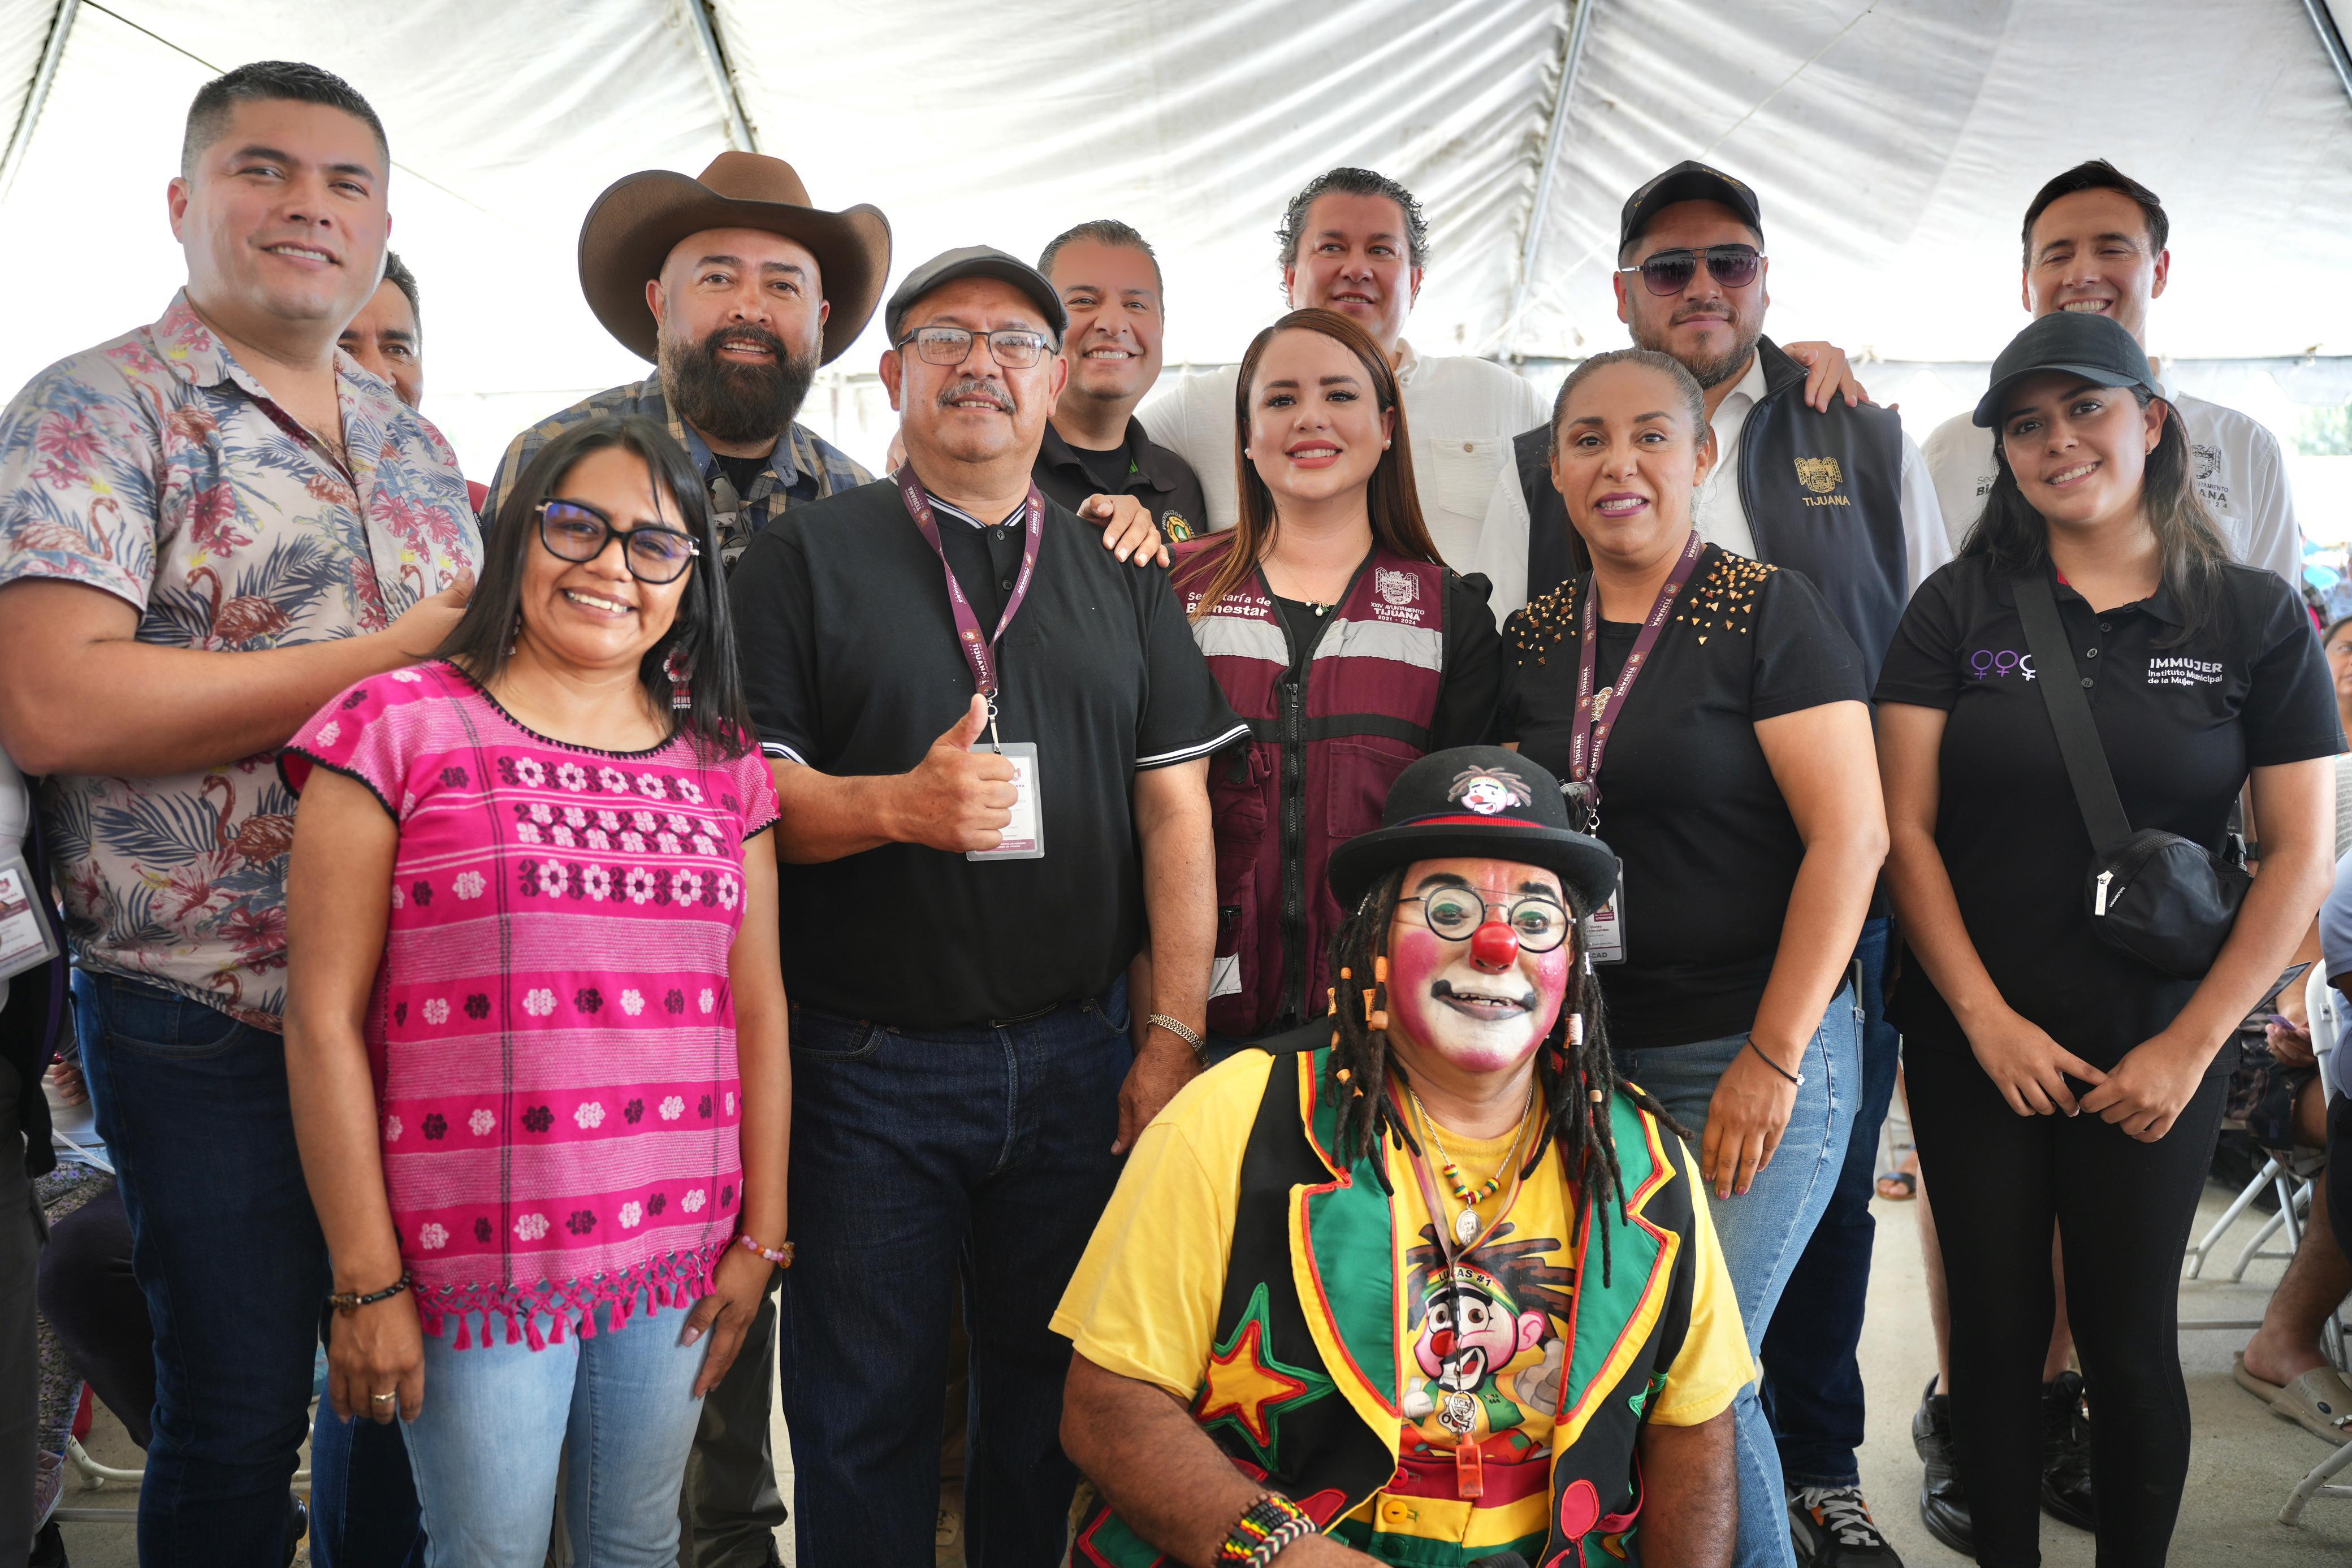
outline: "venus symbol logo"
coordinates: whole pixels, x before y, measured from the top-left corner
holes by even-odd
[[[1974,679],[1982,680],[1990,676],[2003,677],[2019,673],[2028,683],[2038,677],[2032,666],[2032,655],[2029,653],[2021,654],[2011,650],[1980,649],[1970,654],[1969,663]]]

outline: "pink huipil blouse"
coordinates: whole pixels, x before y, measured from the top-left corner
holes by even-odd
[[[743,841],[773,823],[779,806],[761,754],[702,761],[684,737],[647,752],[617,755],[564,744],[530,732],[453,665],[436,662],[362,681],[320,711],[284,748],[279,768],[297,793],[321,765],[368,786],[398,825],[386,946],[366,1021],[391,1210],[426,1334],[459,1314],[457,1349],[468,1348],[471,1314],[532,1346],[595,1332],[595,1309],[609,1301],[616,1328],[644,1296],[663,1306],[699,1299],[739,1226],[740,1089],[728,957],[741,919]]]

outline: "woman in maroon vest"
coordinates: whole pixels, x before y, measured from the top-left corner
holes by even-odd
[[[1395,370],[1370,336],[1346,315],[1309,308],[1290,313],[1259,334],[1244,356],[1235,392],[1239,516],[1233,530],[1178,547],[1172,579],[1219,684],[1253,734],[1211,763],[1220,927],[1207,1022],[1222,1045],[1260,1038],[1327,1011],[1328,939],[1343,917],[1323,875],[1332,848],[1377,826],[1391,783],[1425,752],[1486,741],[1493,727],[1501,652],[1484,578],[1463,579],[1440,561],[1420,514]]]

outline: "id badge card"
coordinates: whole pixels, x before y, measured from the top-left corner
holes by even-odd
[[[973,752],[995,752],[1004,757],[1013,766],[1016,797],[999,847],[995,850],[966,852],[966,860],[975,862],[1044,858],[1038,753],[1036,743],[1013,743],[997,746],[982,740],[971,747]]]
[[[24,857],[19,853],[0,861],[0,980],[47,964],[58,954],[55,941],[36,904],[44,894],[36,884]]]
[[[1596,965],[1623,963],[1627,956],[1623,913],[1624,882],[1623,863],[1619,859],[1617,884],[1608,901],[1583,920],[1583,939],[1591,962]]]

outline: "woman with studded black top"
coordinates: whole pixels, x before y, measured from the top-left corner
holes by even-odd
[[[1694,531],[1692,502],[1716,457],[1700,388],[1675,361],[1636,349],[1595,357],[1563,384],[1553,412],[1553,481],[1593,562],[1591,570],[1514,615],[1505,629],[1501,726],[1506,739],[1567,780],[1590,831],[1606,840],[1623,865],[1612,925],[1616,960],[1598,969],[1619,1066],[1698,1134],[1701,1168],[1752,1347],[1759,1345],[1781,1291],[1828,1203],[1849,1139],[1858,1093],[1858,1013],[1846,973],[1886,844],[1861,659],[1812,584],[1706,543]],[[1780,1464],[1768,1421],[1751,1385],[1737,1406],[1741,1568],[1792,1562]],[[1612,937],[1595,942],[1596,961],[1611,956]]]

